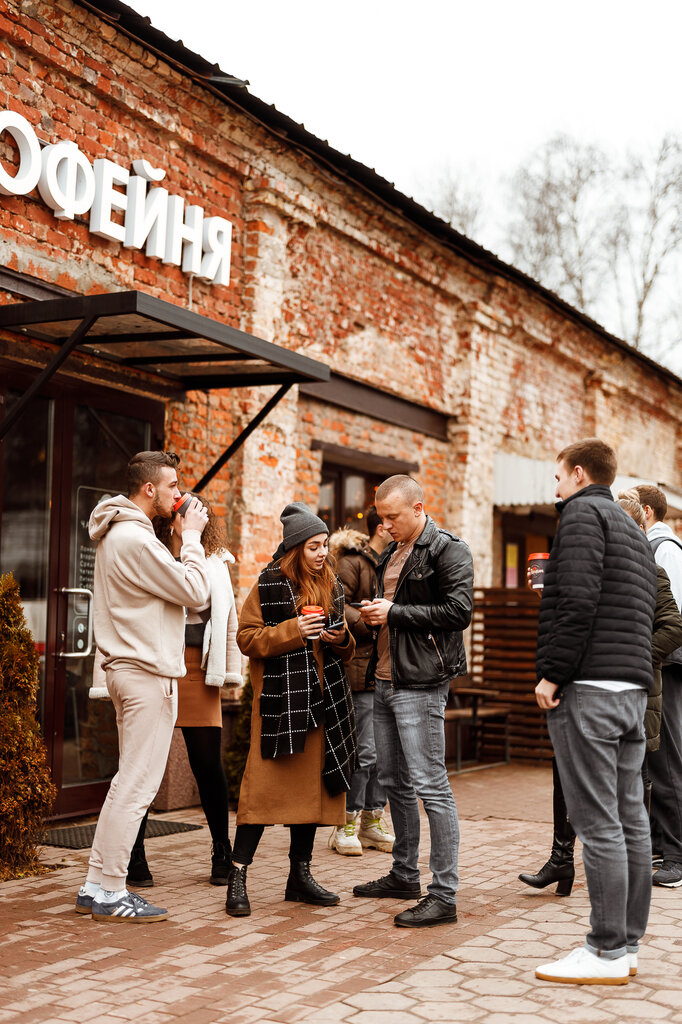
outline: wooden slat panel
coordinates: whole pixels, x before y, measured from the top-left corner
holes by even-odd
[[[540,603],[536,594],[525,589],[513,590],[492,588],[476,590],[472,623],[472,641],[470,675],[472,685],[498,692],[485,699],[485,707],[510,706],[510,741],[512,758],[547,760],[553,756],[544,714],[537,706],[534,693],[538,611]],[[503,736],[498,723],[486,722],[484,756],[502,759],[504,750]]]

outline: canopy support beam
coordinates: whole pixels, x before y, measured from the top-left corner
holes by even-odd
[[[293,384],[287,383],[279,388],[277,392],[270,398],[262,408],[232,442],[224,452],[195,485],[192,490],[200,494],[208,484],[239,449],[253,432],[287,393]]]
[[[98,316],[91,316],[83,319],[68,338],[64,341],[56,354],[39,375],[32,383],[16,404],[0,423],[0,442],[8,431],[23,414],[31,400],[52,377],[79,344],[97,320]]]

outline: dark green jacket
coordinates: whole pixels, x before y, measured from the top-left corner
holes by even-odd
[[[652,639],[652,659],[654,671],[654,680],[652,688],[648,695],[647,706],[645,717],[645,728],[647,740],[647,751],[651,752],[659,749],[662,700],[662,688],[661,665],[666,656],[682,644],[682,619],[670,587],[670,581],[663,567],[657,566],[657,594]]]

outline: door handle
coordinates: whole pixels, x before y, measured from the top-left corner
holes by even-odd
[[[85,650],[81,651],[63,652],[59,652],[58,657],[64,659],[83,658],[88,656],[92,653],[93,639],[93,611],[94,595],[88,588],[71,588],[61,587],[59,593],[66,594],[78,594],[86,597],[88,601],[87,642]]]

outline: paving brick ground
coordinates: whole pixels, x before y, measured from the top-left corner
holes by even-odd
[[[45,1024],[125,1024],[253,1024],[421,1024],[425,1021],[480,1022],[487,1024],[614,1024],[680,1020],[682,1012],[682,890],[655,890],[649,930],[640,958],[640,973],[625,987],[560,987],[535,980],[534,966],[583,942],[590,909],[581,866],[571,898],[561,899],[526,889],[515,879],[519,870],[539,867],[547,854],[551,815],[551,773],[548,769],[513,765],[453,777],[462,829],[459,924],[424,930],[395,929],[391,918],[405,903],[354,899],[352,885],[386,873],[389,856],[374,852],[346,859],[326,849],[327,829],[319,832],[314,865],[316,878],[343,896],[337,908],[319,909],[283,902],[287,841],[284,829],[268,829],[248,878],[253,910],[251,918],[231,919],[224,914],[224,890],[206,884],[210,844],[207,829],[148,840],[148,854],[157,885],[143,893],[169,908],[173,916],[166,922],[145,926],[99,924],[73,913],[73,899],[84,872],[88,852],[46,849],[44,860],[63,864],[54,874],[0,884],[0,1021]],[[162,816],[200,823],[200,812],[191,809]],[[425,824],[422,855],[423,881],[428,879],[428,830]]]

